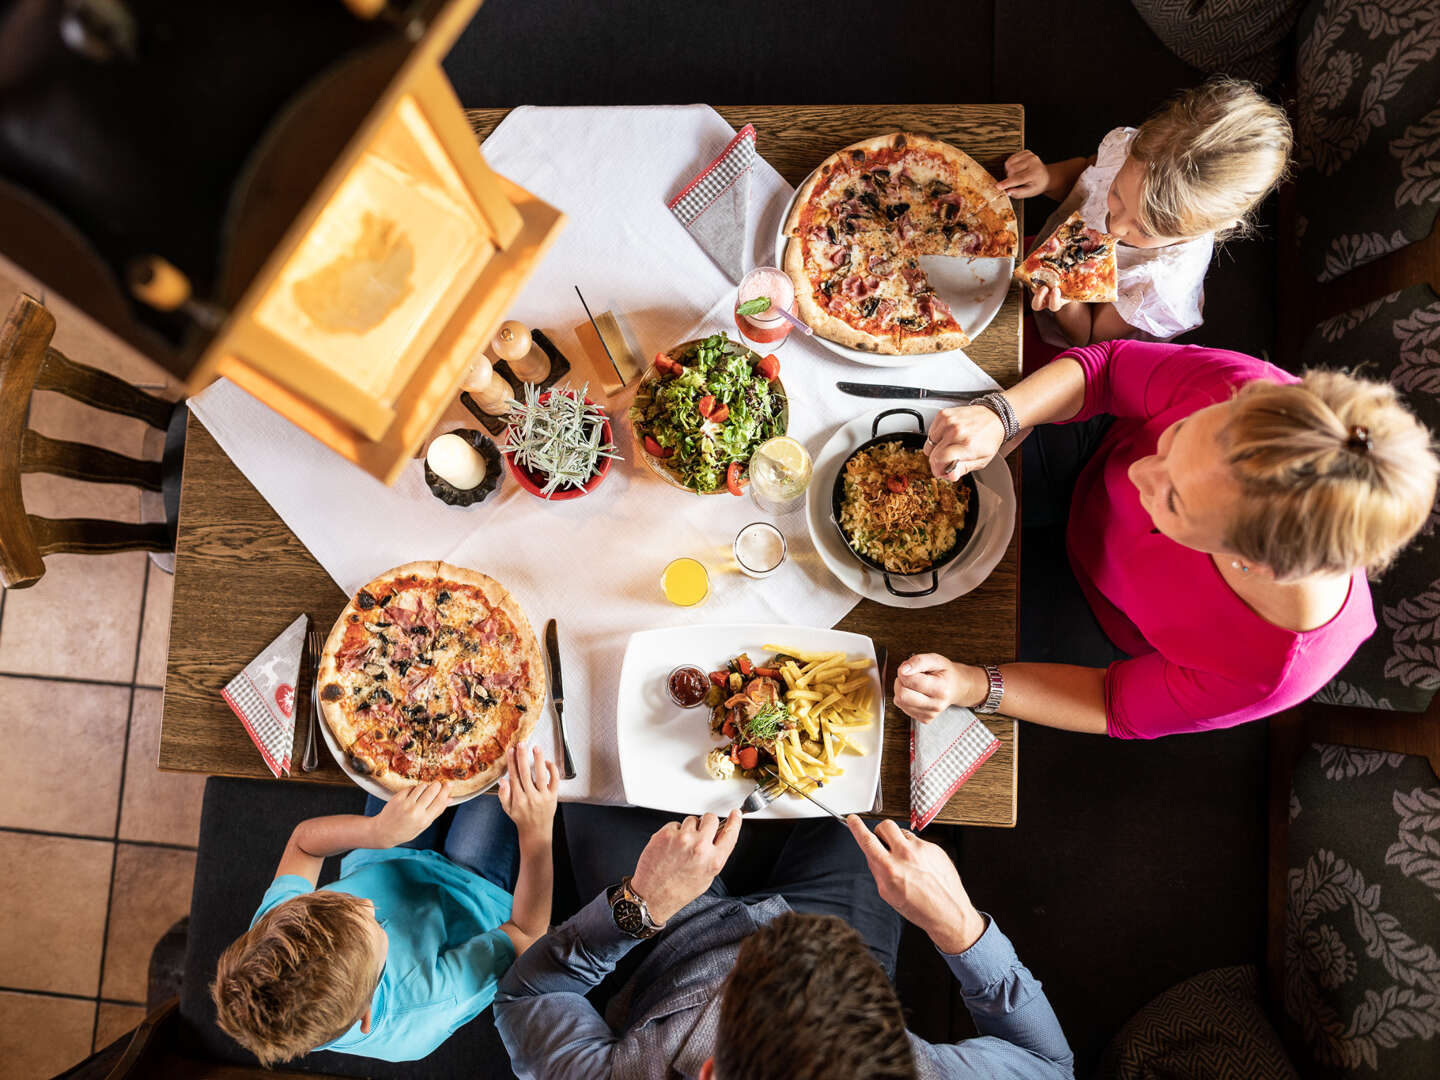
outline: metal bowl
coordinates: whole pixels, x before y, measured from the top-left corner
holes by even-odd
[[[925,418],[914,409],[896,408],[883,411],[876,415],[872,424],[872,437],[850,453],[840,465],[833,485],[831,519],[847,548],[860,562],[882,573],[887,591],[898,598],[931,596],[938,588],[939,572],[961,554],[975,531],[978,522],[979,500],[976,483],[972,475],[966,474],[953,483],[968,490],[967,512],[953,545],[926,569],[909,574],[898,574],[885,568],[883,564],[859,551],[840,523],[846,466],[859,454],[878,445],[897,442],[906,447],[923,451],[926,434]],[[906,431],[878,434],[879,425],[885,418],[895,414],[907,414],[915,419],[918,429],[915,433]],[[931,575],[931,585],[919,591],[907,591],[896,588],[890,577],[907,577],[927,573]]]

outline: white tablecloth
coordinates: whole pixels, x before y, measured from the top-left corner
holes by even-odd
[[[190,400],[196,416],[343,590],[352,592],[386,568],[415,559],[440,559],[488,572],[513,591],[538,633],[552,616],[558,620],[562,645],[567,727],[578,776],[563,787],[564,798],[616,803],[625,802],[614,746],[616,688],[626,640],[634,631],[670,625],[767,621],[833,626],[859,600],[823,569],[798,512],[777,519],[789,542],[790,559],[764,583],[745,578],[733,566],[729,547],[740,526],[764,516],[748,497],[692,496],[662,484],[640,461],[620,460],[597,490],[578,500],[548,504],[521,490],[507,474],[501,493],[470,509],[453,509],[430,496],[419,460],[410,465],[392,488],[384,486],[233,385],[222,380]],[[733,332],[734,286],[696,245],[665,203],[728,143],[735,131],[708,106],[628,108],[516,108],[483,144],[492,167],[568,214],[570,222],[509,315],[545,330],[575,365],[571,384],[583,382],[591,369],[573,330],[585,319],[573,289],[579,284],[593,311],[614,310],[640,356],[717,329]],[[974,364],[927,360],[901,371],[869,369],[844,361],[794,333],[778,353],[791,405],[790,431],[815,454],[840,423],[874,406],[835,390],[836,378],[987,389],[996,385]],[[792,190],[766,162],[758,160],[751,186],[752,264],[773,262],[773,239]],[[676,608],[664,600],[658,582],[665,563],[680,555],[696,555],[711,571],[711,596],[697,609]],[[634,385],[607,401],[622,452],[632,456],[633,438],[625,415]],[[436,432],[476,424],[457,403]],[[536,742],[553,749],[551,725],[540,724]]]

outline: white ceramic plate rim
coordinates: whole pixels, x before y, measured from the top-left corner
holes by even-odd
[[[980,522],[963,552],[941,572],[936,592],[926,597],[904,598],[894,596],[885,587],[882,575],[862,565],[845,545],[831,519],[833,482],[841,462],[855,449],[871,438],[871,425],[879,410],[848,422],[834,433],[815,459],[812,481],[807,491],[806,521],[810,537],[825,566],[842,585],[862,596],[894,608],[925,608],[944,604],[978,587],[990,574],[1004,555],[1015,526],[1016,510],[1013,482],[1006,460],[998,456],[975,474],[977,480],[1001,498],[998,518]],[[909,406],[925,417],[927,425],[940,410],[915,404]],[[913,581],[928,583],[929,573],[914,577]]]
[[[872,703],[881,701],[874,642],[865,635],[825,628],[770,624],[696,625],[635,632],[627,643],[617,690],[617,748],[625,797],[629,803],[682,814],[713,812],[722,817],[754,788],[753,781],[689,778],[679,791],[654,768],[658,757],[671,770],[683,754],[686,766],[702,769],[705,753],[721,743],[709,735],[705,708],[679,709],[667,697],[663,680],[677,666],[690,663],[711,671],[741,651],[755,657],[766,643],[818,651],[844,650],[849,655],[870,658]],[[884,715],[875,715],[872,727],[855,734],[867,752],[862,756],[844,755],[845,773],[815,794],[838,813],[870,813],[879,787]],[[791,819],[824,816],[824,812],[802,797],[785,797],[748,818]],[[646,736],[657,724],[676,725],[671,731],[681,737],[661,743]],[[696,801],[684,795],[685,789],[701,793]],[[665,757],[665,750],[673,750],[675,760]]]
[[[891,355],[871,353],[846,347],[823,337],[817,331],[811,339],[838,355],[859,364],[883,368],[902,368],[937,357],[968,357],[963,349],[958,349],[907,355]],[[974,328],[965,327],[967,333],[973,343],[989,326],[1004,303],[1015,266],[1014,258],[986,258],[973,260],[979,264],[993,264],[997,267],[1003,263],[1005,267],[1003,275],[978,274],[982,285],[996,285],[1003,279],[1006,287],[994,291],[981,309],[982,315],[975,323]],[[786,245],[790,242],[784,230],[799,194],[814,173],[814,169],[791,195],[781,216],[775,244],[775,266],[783,268]]]

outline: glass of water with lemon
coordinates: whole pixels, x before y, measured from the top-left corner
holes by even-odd
[[[796,510],[804,503],[805,493],[813,475],[813,464],[809,453],[802,444],[789,436],[777,436],[766,441],[757,448],[750,461],[749,468],[752,495],[757,506],[768,513],[785,514]]]

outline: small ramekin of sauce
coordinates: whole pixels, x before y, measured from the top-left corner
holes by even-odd
[[[681,665],[672,670],[667,679],[667,690],[672,701],[681,708],[692,708],[701,705],[707,696],[709,685],[708,676],[698,667],[691,665]]]

